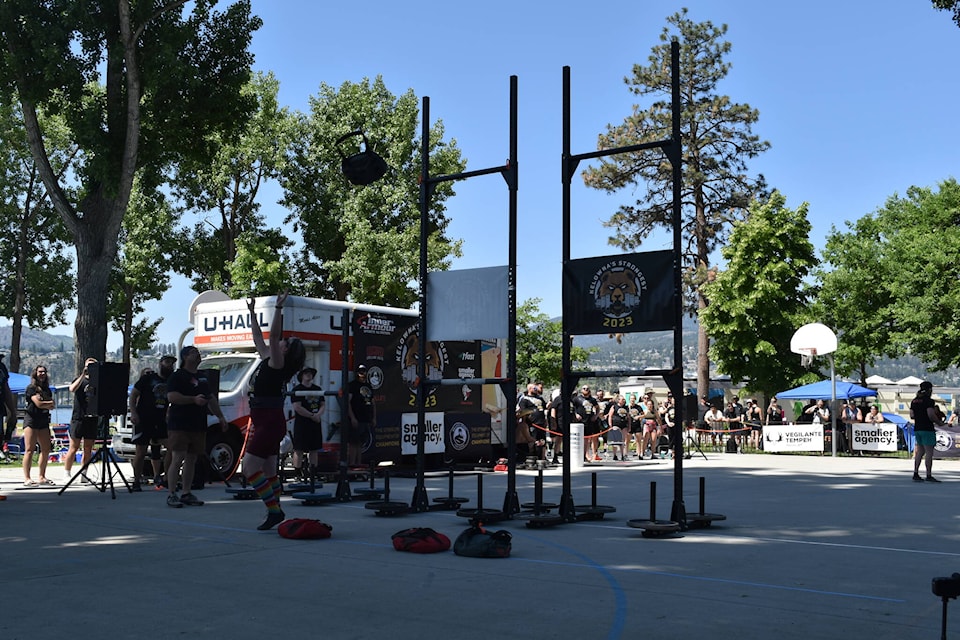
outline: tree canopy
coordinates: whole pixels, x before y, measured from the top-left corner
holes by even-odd
[[[639,106],[620,124],[607,126],[607,131],[599,136],[598,149],[609,149],[668,139],[672,130],[670,44],[675,37],[680,41],[681,116],[683,159],[683,215],[684,258],[693,275],[687,280],[696,288],[698,312],[704,310],[708,301],[699,289],[706,278],[710,253],[725,242],[732,223],[742,218],[751,199],[765,190],[763,177],[749,175],[746,162],[766,150],[770,145],[752,133],[752,125],[758,121],[758,111],[717,92],[718,83],[727,76],[731,65],[724,60],[732,45],[723,39],[728,26],[692,22],[685,9],[669,17],[660,37],[661,44],[654,47],[646,65],[634,64],[632,76],[624,79],[633,95],[656,97],[646,108]],[[651,150],[608,156],[599,166],[589,168],[583,173],[586,185],[611,192],[642,182],[647,187],[635,203],[621,205],[605,224],[615,231],[610,244],[626,249],[635,249],[657,229],[669,229],[672,224],[672,169],[660,150]],[[706,395],[709,380],[708,337],[701,322],[697,366],[699,395]]]
[[[322,83],[318,94],[310,99],[310,113],[302,116],[292,153],[283,172],[284,204],[292,211],[288,219],[304,242],[296,266],[297,290],[305,295],[408,308],[417,298],[420,226],[419,189],[421,147],[418,99],[411,90],[396,98],[378,75],[373,81],[345,82],[337,89]],[[444,202],[453,195],[452,182],[437,184],[431,199],[427,266],[432,270],[448,268],[451,256],[460,256],[460,242],[448,237]],[[351,138],[338,147],[336,140],[353,131],[363,131],[372,148],[385,159],[390,169],[381,180],[366,186],[353,186],[341,173],[341,157],[361,151],[358,138]],[[444,130],[441,121],[431,124],[430,175],[450,174],[463,171],[466,165],[454,141],[443,141]]]
[[[815,251],[809,237],[811,226],[808,220],[806,202],[795,210],[785,207],[785,196],[776,191],[765,201],[755,201],[750,207],[746,220],[735,224],[728,243],[720,250],[728,265],[702,288],[710,303],[700,314],[700,320],[714,340],[711,346],[711,354],[720,372],[728,374],[735,383],[749,378],[751,389],[767,393],[775,393],[800,381],[804,372],[799,357],[790,352],[790,340],[797,328],[802,325],[808,299],[803,281],[816,262]]]
[[[77,316],[75,326],[78,368],[85,356],[105,356],[107,331],[107,292],[135,174],[149,190],[164,180],[169,168],[188,157],[209,156],[212,151],[203,142],[211,131],[228,130],[244,120],[254,105],[239,92],[250,76],[252,57],[248,50],[252,33],[261,21],[250,14],[250,0],[233,1],[223,12],[214,11],[216,0],[173,1],[89,0],[8,0],[0,4],[0,87],[18,96],[31,152],[54,208],[68,227],[77,252]],[[58,113],[64,119],[79,152],[73,172],[58,176],[45,145],[47,134],[39,118],[39,112]]]

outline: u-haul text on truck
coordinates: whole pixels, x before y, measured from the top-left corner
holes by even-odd
[[[322,424],[326,453],[320,464],[335,469],[343,430],[340,398],[359,364],[366,364],[377,407],[377,422],[370,433],[364,433],[363,454],[365,462],[400,461],[403,456],[416,453],[417,423],[416,371],[419,354],[418,316],[414,311],[302,297],[289,296],[284,304],[283,337],[300,337],[307,349],[305,365],[318,370],[313,383],[322,388],[327,398]],[[205,292],[190,307],[193,343],[204,354],[200,368],[219,372],[219,402],[230,428],[224,434],[212,416],[206,442],[211,463],[227,476],[237,468],[248,426],[250,380],[260,362],[252,341],[252,322],[259,323],[266,338],[275,310],[275,297],[257,298],[252,317],[245,300],[232,300],[218,292]],[[438,462],[493,460],[501,456],[506,441],[503,420],[505,399],[498,385],[477,385],[465,383],[432,387],[426,398],[427,422],[425,449]],[[502,341],[429,342],[425,356],[428,380],[502,378],[504,352]],[[293,410],[287,405],[288,426],[292,430]],[[294,377],[287,389],[297,384]],[[190,328],[183,335],[189,340]]]

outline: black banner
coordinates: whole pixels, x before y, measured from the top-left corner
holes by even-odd
[[[563,314],[571,335],[582,335],[610,333],[628,333],[674,329],[674,284],[673,279],[674,253],[670,250],[570,260],[563,269]]]

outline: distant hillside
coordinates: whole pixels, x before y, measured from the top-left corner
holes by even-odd
[[[50,334],[44,331],[38,331],[24,327],[21,334],[20,347],[21,353],[47,353],[70,352],[74,351],[74,339],[70,336],[55,334]],[[12,341],[12,326],[0,327],[0,352],[9,353]]]
[[[595,370],[634,370],[671,368],[673,363],[673,332],[661,332],[624,334],[620,343],[606,335],[577,336],[573,343],[579,347],[596,348],[597,352],[591,355],[589,367]],[[911,375],[931,380],[936,386],[960,387],[960,369],[952,367],[942,372],[930,372],[925,364],[913,356],[905,356],[896,360],[883,359],[878,361],[875,367],[868,370],[868,375],[879,375],[895,381]],[[695,378],[696,371],[697,321],[685,317],[683,328],[683,349],[684,377]],[[824,362],[824,372],[828,375],[828,365]],[[711,376],[718,376],[717,372],[712,369]]]

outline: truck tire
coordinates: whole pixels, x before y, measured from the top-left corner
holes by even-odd
[[[211,468],[210,473],[210,480],[220,480],[220,476],[227,480],[236,470],[240,461],[240,453],[243,443],[241,435],[235,427],[231,427],[226,433],[217,426],[207,431],[206,446]]]

